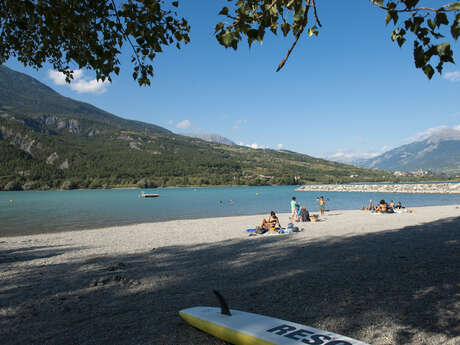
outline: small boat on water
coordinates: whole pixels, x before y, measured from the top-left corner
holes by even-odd
[[[139,197],[144,198],[152,198],[161,196],[159,194],[149,193],[141,192],[139,196]]]

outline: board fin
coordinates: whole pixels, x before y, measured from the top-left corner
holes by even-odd
[[[214,293],[217,297],[219,301],[221,309],[221,314],[231,316],[231,313],[227,304],[224,298],[218,291],[214,290],[213,291]]]

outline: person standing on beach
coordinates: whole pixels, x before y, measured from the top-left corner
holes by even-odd
[[[370,200],[369,203],[367,210],[373,211],[374,209],[373,200]]]
[[[290,219],[294,221],[295,220],[297,219],[297,205],[296,198],[297,197],[293,196],[291,202],[291,214]]]
[[[319,200],[319,203],[321,215],[324,215],[325,211],[325,201],[323,196],[321,196]]]

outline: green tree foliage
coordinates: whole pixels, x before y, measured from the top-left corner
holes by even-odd
[[[318,13],[318,7],[322,1],[315,0],[228,0],[235,3],[232,8],[224,7],[219,13],[231,21],[216,24],[215,32],[219,43],[226,47],[230,47],[236,50],[239,42],[243,40],[248,42],[249,46],[255,41],[262,42],[266,33],[271,32],[276,35],[280,32],[286,37],[291,32],[295,40],[276,70],[278,71],[283,67],[298,41],[303,36],[310,37],[318,34],[321,24]],[[433,76],[434,70],[430,62],[434,55],[438,57],[437,71],[441,73],[444,62],[454,63],[453,54],[450,43],[444,35],[444,28],[448,28],[452,39],[456,41],[460,33],[460,2],[448,3],[438,8],[420,6],[421,0],[400,0],[396,1],[380,0],[369,0],[377,7],[387,12],[386,24],[393,23],[396,27],[392,33],[392,40],[402,47],[410,33],[413,40],[415,66],[422,69],[429,79]],[[397,26],[401,23],[402,27]]]
[[[419,6],[420,0],[414,0],[388,1],[381,0],[371,0],[375,5],[387,11],[386,20],[387,25],[391,22],[396,26],[392,33],[391,39],[401,47],[406,42],[408,34],[413,38],[413,51],[415,66],[422,69],[428,78],[431,79],[434,73],[434,69],[432,65],[432,58],[437,56],[438,62],[435,68],[441,75],[444,62],[454,63],[453,54],[450,43],[447,37],[451,37],[455,42],[460,34],[460,2],[448,3],[438,8],[427,7]]]
[[[166,0],[108,0],[104,1],[86,0],[2,0],[0,4],[0,64],[14,56],[26,65],[39,68],[48,60],[56,70],[66,73],[68,82],[72,77],[71,69],[75,66],[94,70],[98,79],[111,80],[111,73],[118,74],[120,69],[119,56],[124,45],[129,45],[132,51],[133,77],[141,85],[149,85],[153,72],[152,62],[156,55],[162,52],[165,46],[174,45],[178,48],[190,41],[190,25],[176,12],[180,1]],[[277,72],[283,67],[300,38],[318,35],[321,24],[319,15],[321,3],[328,0],[226,0],[229,4],[220,10],[220,15],[226,17],[227,22],[219,22],[215,28],[215,35],[221,45],[237,50],[239,41],[247,41],[250,46],[255,41],[262,42],[267,32],[287,36],[291,33],[295,37],[292,45],[278,67]],[[368,0],[387,13],[386,22],[395,25],[391,38],[401,47],[409,37],[413,40],[413,54],[416,67],[422,69],[429,79],[435,71],[432,65],[432,58],[437,57],[436,69],[440,74],[445,62],[454,62],[451,44],[446,36],[456,41],[460,33],[460,2],[447,2],[439,7],[425,7],[420,0]]]
[[[98,79],[111,80],[111,73],[118,74],[120,69],[119,55],[124,44],[129,44],[132,49],[133,77],[141,85],[149,85],[153,70],[151,63],[157,53],[162,52],[164,46],[175,45],[179,48],[181,43],[188,43],[190,27],[185,19],[179,18],[174,10],[178,5],[178,1],[138,0],[121,1],[77,0],[1,0],[0,5],[0,64],[6,61],[10,56],[14,56],[26,65],[39,68],[47,61],[51,63],[55,69],[67,74],[68,82],[72,77],[72,64],[76,64],[81,68],[94,69]]]

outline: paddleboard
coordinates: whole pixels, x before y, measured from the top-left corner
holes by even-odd
[[[313,345],[370,345],[363,342],[330,332],[299,324],[267,316],[246,312],[230,309],[231,316],[222,314],[220,308],[211,307],[197,306],[179,311],[180,316],[189,324],[203,331],[228,342],[237,345],[302,345],[306,344]]]

